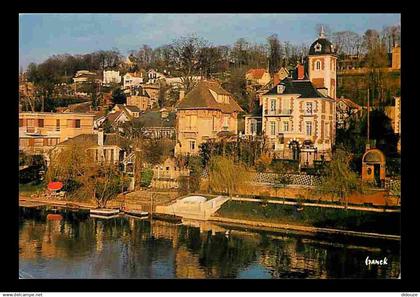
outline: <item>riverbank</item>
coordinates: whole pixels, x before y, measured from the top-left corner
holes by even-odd
[[[376,233],[368,232],[362,232],[346,230],[327,228],[320,228],[309,226],[298,225],[290,224],[285,224],[273,223],[258,221],[243,220],[221,217],[213,217],[209,220],[213,223],[219,224],[225,227],[229,226],[263,231],[270,231],[275,232],[281,230],[288,232],[299,233],[305,233],[333,235],[340,235],[356,237],[361,237],[375,239],[383,239],[397,241],[401,239],[399,235],[385,234]]]
[[[350,207],[346,209],[341,206],[310,203],[300,203],[288,201],[268,200],[264,200],[245,198],[232,198],[232,200],[225,203],[215,214],[210,217],[209,221],[226,224],[243,226],[247,228],[266,228],[272,230],[285,230],[299,232],[326,234],[339,234],[351,236],[378,238],[386,238],[399,241],[400,223],[400,214],[398,209],[393,209],[361,207]],[[19,205],[25,207],[36,207],[49,206],[75,210],[88,210],[97,208],[95,201],[72,201],[54,198],[47,198],[35,195],[31,197],[20,195],[19,200]],[[121,196],[108,203],[108,208],[120,210],[123,205],[126,210],[139,210],[146,211],[145,206],[150,206],[150,201],[127,199],[127,196]],[[155,203],[153,213],[158,214]]]
[[[294,230],[300,230],[310,232],[321,232],[322,230],[328,233],[338,233],[349,234],[353,232],[359,232],[363,237],[363,233],[381,234],[388,235],[392,237],[400,235],[400,212],[376,212],[352,209],[332,208],[328,208],[313,206],[305,206],[276,204],[246,201],[236,201],[232,200],[227,202],[212,216],[212,220],[215,220],[245,224],[258,227],[265,226],[271,228],[290,228],[290,226],[297,226]]]

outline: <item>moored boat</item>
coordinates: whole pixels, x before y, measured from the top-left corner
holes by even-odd
[[[90,214],[92,215],[109,216],[118,215],[120,211],[119,209],[108,209],[102,208],[104,209],[90,209]]]
[[[150,214],[147,212],[133,209],[131,210],[124,210],[124,213],[132,216],[141,217],[146,217]]]

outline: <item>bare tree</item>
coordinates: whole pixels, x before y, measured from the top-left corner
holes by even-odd
[[[278,71],[281,65],[281,61],[283,54],[283,52],[282,47],[277,35],[273,34],[267,38],[268,43],[269,47],[269,71],[272,75],[273,74]]]
[[[180,71],[182,83],[186,92],[192,89],[194,85],[194,80],[193,76],[197,75],[200,71],[200,62],[199,58],[201,49],[207,45],[207,41],[194,35],[189,35],[191,36],[182,37],[174,41],[170,46],[171,51],[172,61],[175,67]]]

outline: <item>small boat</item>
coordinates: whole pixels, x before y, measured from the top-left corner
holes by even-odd
[[[108,209],[102,208],[104,209],[97,208],[99,209],[90,209],[90,213],[92,217],[92,215],[109,216],[118,215],[120,211],[119,209]]]
[[[110,215],[104,215],[94,214],[90,214],[90,217],[93,218],[107,219],[118,218],[119,216],[118,214]]]
[[[150,214],[147,212],[133,209],[131,210],[125,210],[124,213],[132,216],[141,217],[146,217]]]

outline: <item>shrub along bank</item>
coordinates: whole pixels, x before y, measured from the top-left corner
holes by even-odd
[[[324,228],[331,228],[356,231],[400,235],[400,213],[371,212],[355,210],[336,209],[304,206],[302,210],[298,210],[298,207],[293,205],[269,204],[262,203],[235,201],[228,201],[217,211],[216,216],[253,221],[263,221],[273,223],[283,223]]]

